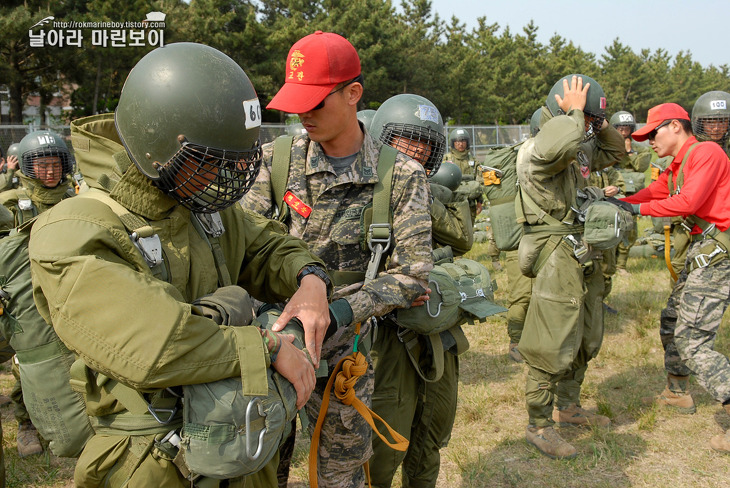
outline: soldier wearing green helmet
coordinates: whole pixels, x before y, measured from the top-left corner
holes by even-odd
[[[440,449],[448,444],[455,417],[458,386],[459,363],[457,342],[452,334],[459,334],[468,347],[463,331],[450,329],[444,332],[454,342],[450,349],[432,352],[443,355],[444,368],[442,377],[432,382],[426,382],[412,364],[405,344],[400,338],[403,331],[393,316],[382,319],[371,352],[375,369],[375,387],[373,395],[373,409],[393,428],[411,440],[405,453],[394,451],[377,437],[373,439],[374,456],[370,459],[372,486],[379,488],[391,487],[397,467],[402,463],[402,487],[435,487],[440,465]],[[451,162],[441,162],[445,141],[441,116],[436,107],[426,98],[411,94],[401,94],[390,98],[381,105],[373,119],[372,135],[422,164],[430,176],[430,210],[434,248],[450,246],[456,256],[468,252],[473,243],[473,231],[468,202],[437,182],[442,182],[456,189],[460,184],[461,169]],[[413,334],[424,350],[428,350],[429,344],[427,337]],[[424,354],[417,360],[425,365],[430,354]]]
[[[86,409],[97,430],[85,446],[75,467],[76,486],[161,486],[184,487],[203,482],[190,473],[177,455],[182,424],[180,387],[240,377],[244,395],[265,395],[270,366],[295,386],[297,409],[303,406],[315,385],[314,369],[306,355],[292,344],[292,338],[241,323],[220,323],[222,319],[252,314],[250,301],[225,302],[228,292],[239,298],[243,287],[258,300],[274,303],[291,297],[279,320],[296,315],[307,328],[328,320],[326,280],[307,269],[323,270],[324,264],[307,250],[304,243],[283,233],[279,225],[244,211],[236,204],[252,185],[262,160],[259,142],[260,112],[257,95],[245,72],[232,59],[214,48],[194,43],[176,43],[151,51],[136,64],[125,81],[115,114],[103,114],[75,121],[71,131],[80,167],[92,189],[76,198],[65,200],[34,222],[29,248],[37,308],[68,348],[77,353],[86,383]],[[278,454],[262,470],[245,478],[224,476],[226,486],[241,486],[251,481],[257,486],[276,486],[275,470]],[[136,392],[147,408],[135,408],[123,392]],[[211,314],[203,303],[214,304],[219,313]]]
[[[375,116],[376,110],[368,109],[364,109],[366,110],[361,110],[357,112],[357,116],[358,120],[362,123],[365,130],[370,131],[373,117]]]
[[[712,141],[717,143],[725,150],[726,154],[730,155],[730,148],[728,145],[728,136],[730,133],[730,93],[723,91],[710,91],[700,96],[694,104],[691,114],[691,119],[693,132],[699,141]]]
[[[449,135],[449,150],[444,157],[444,161],[451,161],[459,166],[464,177],[470,176],[472,177],[476,176],[476,167],[474,157],[471,151],[471,139],[468,131],[462,128],[458,128],[451,131]]]
[[[603,337],[603,278],[600,267],[600,253],[592,252],[582,244],[583,226],[575,212],[577,191],[586,187],[591,169],[600,170],[615,163],[624,152],[623,139],[605,120],[606,98],[601,86],[589,76],[575,74],[563,77],[550,89],[539,133],[521,146],[517,158],[517,172],[519,181],[518,218],[524,222],[524,234],[520,241],[518,253],[521,272],[535,279],[518,349],[527,364],[526,401],[529,418],[525,439],[551,458],[571,458],[577,454],[576,449],[560,437],[553,427],[556,422],[569,425],[608,425],[610,421],[607,417],[591,413],[581,407],[580,393],[588,363],[598,353]]]
[[[649,147],[635,143],[630,134],[636,130],[636,122],[633,114],[627,111],[618,111],[611,116],[609,123],[624,137],[625,149],[625,156],[617,163],[616,168],[621,172],[625,187],[625,195],[631,195],[644,188],[644,173],[649,167],[652,158],[653,152]],[[618,246],[616,260],[616,271],[620,274],[628,274],[626,267],[629,251],[638,237],[638,217],[634,216],[634,229],[628,236],[628,246],[621,242]]]
[[[12,189],[17,187],[19,183],[19,179],[15,173],[19,165],[19,143],[13,143],[8,147],[7,154],[3,157],[1,148],[0,151],[0,192]]]

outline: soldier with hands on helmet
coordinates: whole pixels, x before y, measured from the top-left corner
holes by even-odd
[[[182,426],[178,387],[241,377],[244,390],[266,378],[269,365],[293,384],[298,408],[306,402],[315,384],[314,370],[306,354],[292,344],[293,337],[253,327],[224,326],[204,312],[200,299],[216,300],[222,291],[244,288],[255,298],[276,303],[291,297],[285,311],[311,327],[327,320],[327,281],[306,269],[324,270],[324,264],[307,250],[304,242],[286,235],[278,224],[242,210],[236,203],[249,189],[259,169],[261,155],[259,141],[260,112],[256,93],[244,71],[230,58],[214,48],[195,43],[176,43],[151,51],[133,67],[122,90],[116,112],[77,120],[77,157],[95,171],[94,188],[82,196],[66,200],[40,216],[32,229],[29,250],[37,307],[67,347],[76,353],[85,367],[87,412],[97,429],[79,457],[75,472],[75,486],[190,486],[193,480],[186,477],[172,450],[171,433]],[[226,486],[242,486],[250,481],[257,486],[275,486],[276,455],[264,469],[246,478],[229,479]],[[138,392],[150,406],[146,414],[127,410],[127,396],[117,397],[115,384]],[[174,404],[165,418],[151,415],[153,403]],[[245,313],[243,302],[234,302],[224,310]]]
[[[15,173],[18,168],[19,164],[18,154],[19,144],[14,143],[9,146],[6,156],[3,157],[1,148],[0,151],[0,192],[17,187],[19,180]]]
[[[318,349],[315,358],[322,357],[332,371],[339,361],[352,353],[358,327],[362,337],[369,335],[373,317],[383,316],[397,307],[408,307],[426,292],[426,281],[433,264],[431,253],[431,223],[428,208],[425,171],[419,163],[373,139],[357,118],[357,105],[363,93],[363,79],[358,54],[350,42],[337,34],[318,31],[297,41],[290,50],[286,62],[285,83],[267,107],[297,114],[309,133],[296,137],[280,151],[276,141],[264,147],[262,168],[252,189],[241,202],[244,207],[269,216],[282,215],[291,235],[303,238],[314,253],[323,259],[335,284],[329,325],[306,332],[306,341]],[[317,476],[320,487],[361,487],[365,485],[364,464],[372,454],[370,425],[354,408],[332,397],[323,422],[317,455]],[[373,270],[374,279],[365,279],[372,254],[361,237],[361,220],[372,202],[378,177],[378,161],[382,151],[395,157],[391,186],[392,236],[388,259],[382,258],[380,270]],[[372,366],[355,381],[354,393],[365,405],[370,405],[373,388]],[[322,378],[306,407],[311,429],[319,413],[326,384]],[[273,196],[278,172],[283,164],[286,187],[280,202]]]
[[[673,407],[684,413],[694,413],[696,407],[689,391],[689,375],[694,374],[697,379],[730,414],[730,362],[725,355],[714,349],[715,340],[724,313],[730,302],[730,261],[727,254],[730,248],[730,161],[720,146],[713,141],[699,142],[693,135],[689,114],[676,103],[665,103],[649,109],[647,125],[631,135],[637,141],[648,140],[659,157],[672,156],[671,164],[650,187],[622,200],[636,214],[658,217],[684,217],[683,224],[690,229],[689,247],[683,269],[671,293],[667,307],[662,313],[660,330],[661,340],[665,350],[666,388],[655,399],[658,404]],[[730,454],[730,432],[711,439],[710,444],[713,449]],[[676,310],[676,315],[667,313],[668,308]]]
[[[535,278],[518,350],[528,366],[526,401],[529,418],[525,439],[551,458],[572,458],[578,452],[555,431],[554,424],[604,426],[611,423],[607,417],[589,412],[581,407],[580,394],[588,363],[599,351],[603,336],[603,278],[600,267],[600,254],[586,248],[582,241],[583,226],[575,214],[577,190],[585,187],[591,168],[601,169],[615,163],[625,150],[622,138],[605,120],[606,97],[598,82],[584,75],[569,75],[558,81],[549,93],[543,115],[546,120],[536,136],[524,142],[517,155],[517,172],[520,186],[518,211],[523,213],[524,225],[518,253],[522,273]]]
[[[402,487],[435,487],[440,465],[440,449],[448,444],[455,417],[458,386],[458,361],[456,341],[446,350],[432,351],[443,356],[443,376],[432,382],[427,382],[413,366],[404,342],[404,329],[399,326],[395,316],[389,315],[379,321],[378,332],[371,352],[375,369],[375,389],[373,395],[373,409],[393,428],[407,437],[410,442],[406,452],[395,451],[377,437],[373,439],[374,454],[370,461],[373,486],[379,488],[390,487],[397,468],[402,462]],[[442,118],[436,107],[426,98],[411,94],[401,94],[386,100],[379,108],[372,121],[372,137],[393,147],[422,164],[429,178],[430,208],[434,248],[450,245],[456,254],[463,254],[471,248],[473,231],[467,199],[454,200],[450,190],[434,181],[443,181],[457,188],[461,180],[453,181],[461,172],[458,166],[449,162],[441,163],[445,142]],[[428,350],[427,338],[414,333],[415,339],[422,343],[423,351]],[[423,352],[419,362],[423,363],[427,355]]]

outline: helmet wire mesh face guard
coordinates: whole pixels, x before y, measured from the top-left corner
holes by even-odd
[[[247,151],[229,151],[211,148],[183,141],[180,150],[166,163],[157,167],[160,177],[154,182],[160,189],[174,197],[179,203],[195,213],[212,213],[229,207],[240,200],[251,188],[259,172],[262,155],[259,143],[252,149]]]
[[[592,114],[588,112],[584,112],[584,113],[588,126],[584,140],[584,142],[589,140],[595,136],[600,130],[605,120],[605,115],[598,115]]]
[[[693,132],[699,141],[713,141],[723,146],[727,141],[730,130],[730,93],[722,91],[710,91],[700,96],[693,106],[691,118]]]
[[[66,175],[71,173],[73,169],[73,164],[72,159],[68,151],[54,147],[43,147],[38,149],[26,152],[22,155],[21,168],[22,173],[31,179],[38,180],[42,182],[52,180],[57,181],[53,188],[64,179]]]
[[[411,124],[397,123],[387,123],[383,129],[380,141],[393,147],[422,164],[428,176],[435,174],[439,168],[445,152],[446,140],[445,135],[429,128]]]

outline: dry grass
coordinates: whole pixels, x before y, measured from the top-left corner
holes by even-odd
[[[726,487],[730,478],[730,457],[715,452],[707,445],[710,438],[730,428],[730,419],[716,402],[694,381],[691,389],[698,407],[696,415],[684,415],[643,405],[640,398],[658,393],[664,386],[663,353],[658,334],[658,317],[670,290],[667,272],[661,259],[629,258],[629,278],[615,277],[612,295],[606,300],[619,311],[618,315],[606,315],[606,331],[603,347],[598,357],[590,363],[583,390],[584,406],[609,416],[613,423],[609,429],[561,428],[560,433],[578,448],[579,456],[574,460],[557,461],[546,458],[525,442],[524,431],[527,419],[524,404],[525,367],[508,360],[506,326],[504,318],[493,318],[481,324],[465,327],[472,348],[462,356],[459,401],[456,423],[449,446],[443,450],[438,487],[552,487],[601,488],[676,486],[699,487]],[[9,486],[72,486],[72,461],[37,457],[27,460],[19,459],[15,450],[15,423],[9,406],[2,407]],[[308,441],[300,438],[294,456],[290,486],[306,488]],[[506,275],[502,272],[495,275],[500,288],[495,298],[504,305],[506,294]],[[724,325],[716,347],[728,355],[730,334]],[[469,256],[487,263],[486,246],[477,244]],[[6,373],[0,377],[0,386],[4,395],[9,393],[12,382]],[[397,476],[394,487],[401,487]]]

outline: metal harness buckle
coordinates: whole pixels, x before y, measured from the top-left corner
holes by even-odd
[[[372,255],[365,276],[366,280],[371,280],[375,278],[383,254],[389,250],[391,243],[391,227],[389,223],[383,224],[371,224],[369,228],[367,242]],[[384,228],[388,230],[388,234],[387,238],[378,238],[374,237],[374,229],[380,229]]]
[[[157,234],[147,237],[140,237],[137,232],[133,232],[130,236],[133,243],[140,252],[150,268],[157,266],[163,262],[163,257],[161,241]]]
[[[266,432],[265,428],[261,430],[258,436],[258,445],[254,454],[252,454],[253,449],[252,442],[253,435],[251,429],[251,418],[253,413],[252,409],[256,406],[256,414],[260,417],[266,417],[266,414],[263,409],[263,403],[260,397],[252,398],[246,408],[246,418],[245,422],[246,436],[246,455],[252,461],[257,459],[261,454],[263,447],[263,439]]]
[[[216,238],[221,236],[225,232],[225,228],[222,222],[219,212],[216,212],[211,214],[203,213],[195,213],[194,215],[203,228],[206,233]]]
[[[715,249],[711,253],[707,254],[698,254],[693,258],[695,263],[698,268],[704,268],[708,266],[711,262],[712,258],[719,254],[726,253],[726,252],[723,248],[716,244]]]

